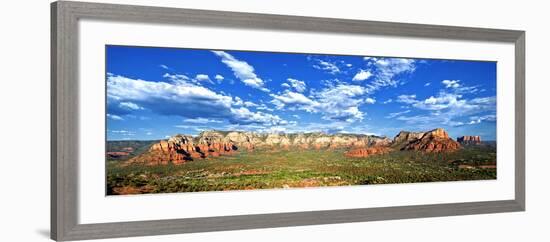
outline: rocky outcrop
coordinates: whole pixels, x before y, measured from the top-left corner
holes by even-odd
[[[457,141],[462,144],[481,144],[481,140],[480,136],[462,136],[457,138]]]
[[[362,158],[373,155],[381,154],[385,154],[391,152],[392,150],[391,148],[383,146],[376,146],[378,147],[363,148],[359,148],[353,149],[343,154],[347,157],[354,158]]]
[[[236,151],[237,147],[233,143],[224,141],[224,137],[214,133],[206,133],[195,142],[193,136],[179,135],[171,137],[167,140],[163,140],[151,146],[148,152],[135,157],[126,162],[127,164],[140,163],[151,165],[180,164],[195,159],[203,159],[209,157],[216,157],[221,155],[230,154]]]
[[[391,146],[397,149],[401,149],[411,142],[415,141],[421,138],[426,133],[424,132],[416,132],[404,131],[400,131],[394,138]]]
[[[449,137],[447,132],[444,129],[438,128],[425,133],[420,138],[410,142],[403,147],[402,150],[414,150],[419,151],[440,153],[441,152],[450,152],[455,151],[461,148],[460,144]]]
[[[369,135],[343,134],[327,134],[318,132],[310,133],[280,134],[274,133],[270,134],[262,133],[231,131],[233,132],[215,131],[204,131],[195,137],[184,135],[176,135],[166,140],[163,140],[151,146],[149,151],[135,157],[127,161],[126,164],[132,164],[137,163],[151,165],[176,164],[181,164],[193,160],[197,160],[231,154],[244,150],[267,149],[335,149],[364,148],[374,146],[385,146],[391,144],[392,140],[385,137],[381,137]]]
[[[233,154],[239,151],[261,149],[345,149],[349,151],[344,154],[348,157],[366,157],[370,155],[383,154],[396,150],[415,150],[427,152],[450,152],[461,148],[460,144],[450,138],[444,129],[435,129],[428,132],[414,132],[402,131],[392,140],[388,138],[370,135],[348,134],[328,134],[317,132],[313,133],[273,134],[234,131],[230,132],[218,131],[204,131],[195,137],[187,135],[176,135],[152,145],[149,151],[128,160],[126,164],[140,163],[149,165],[180,164],[193,160],[199,160],[207,158]]]

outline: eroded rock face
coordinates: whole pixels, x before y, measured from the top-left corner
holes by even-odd
[[[362,158],[367,157],[373,155],[381,154],[385,154],[391,152],[392,150],[391,148],[383,146],[375,146],[377,147],[363,148],[359,148],[353,149],[349,151],[344,154],[346,157],[357,158]]]
[[[404,131],[400,131],[394,138],[392,144],[393,148],[401,149],[411,142],[415,141],[421,138],[426,133],[424,132],[416,132]]]
[[[462,144],[481,144],[481,140],[480,136],[462,136],[457,138],[457,141]]]
[[[167,140],[163,140],[151,146],[148,152],[135,157],[129,160],[126,164],[139,163],[143,163],[149,165],[181,164],[194,159],[201,159],[209,157],[215,157],[226,154],[230,154],[236,151],[237,147],[232,142],[224,142],[223,137],[217,134],[211,133],[205,133],[205,135],[199,138],[195,144],[195,142],[192,136],[178,135],[171,137]]]
[[[345,134],[306,133],[284,134],[268,134],[249,132],[244,132],[234,131],[230,132],[216,131],[205,131],[194,137],[187,135],[176,135],[152,145],[148,152],[137,156],[129,160],[126,164],[139,163],[151,165],[176,164],[181,164],[193,160],[198,160],[206,158],[232,154],[240,150],[269,149],[317,149],[364,148],[372,146],[385,146],[391,144],[391,140],[385,137],[380,137],[367,135]]]
[[[461,148],[460,144],[449,137],[447,132],[444,129],[438,128],[425,133],[420,139],[418,139],[413,141],[404,146],[401,150],[414,150],[428,152],[437,152],[435,153],[444,152],[450,152],[455,151]]]
[[[148,152],[137,156],[129,160],[126,164],[138,163],[150,165],[181,164],[193,160],[199,160],[207,158],[233,154],[239,151],[261,149],[348,149],[349,151],[344,154],[348,157],[364,157],[377,154],[384,154],[396,150],[415,150],[427,152],[450,152],[461,148],[460,144],[450,138],[444,129],[435,129],[428,132],[414,132],[402,131],[392,140],[388,138],[369,135],[347,134],[305,133],[285,134],[265,134],[249,132],[241,132],[205,131],[194,137],[187,135],[176,135],[152,145]]]

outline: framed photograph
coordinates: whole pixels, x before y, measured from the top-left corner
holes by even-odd
[[[383,220],[520,211],[525,211],[525,31],[244,13],[60,1],[52,4],[52,80],[51,237],[55,240],[75,240]]]

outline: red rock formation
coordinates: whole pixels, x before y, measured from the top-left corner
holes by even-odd
[[[481,144],[481,140],[480,136],[462,136],[457,138],[457,141],[462,144]]]
[[[388,153],[392,151],[392,149],[388,147],[378,146],[376,147],[364,148],[360,148],[354,149],[349,151],[344,154],[346,157],[359,158],[366,157],[370,155],[383,154],[384,154]]]
[[[421,138],[411,142],[406,145],[402,150],[414,150],[428,152],[450,152],[455,151],[461,148],[461,145],[457,142],[448,137],[448,133],[444,129],[438,128],[431,131],[425,133]]]
[[[237,147],[230,142],[216,143],[209,140],[204,140],[199,144],[194,144],[192,136],[177,135],[167,140],[163,140],[151,146],[148,152],[135,157],[129,160],[126,164],[139,163],[151,165],[181,164],[188,161],[210,157],[217,157],[221,155],[230,154],[236,151]]]

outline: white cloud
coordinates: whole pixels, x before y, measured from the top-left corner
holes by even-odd
[[[373,104],[377,101],[375,99],[371,98],[366,98],[365,101],[365,103],[369,104]]]
[[[119,107],[126,109],[133,110],[141,110],[144,108],[134,103],[130,102],[121,102],[120,104],[119,102]]]
[[[120,121],[124,120],[123,118],[117,115],[111,114],[107,114],[107,117],[113,120],[117,120]]]
[[[468,124],[472,125],[474,124],[478,124],[484,121],[487,121],[492,122],[496,121],[496,115],[494,114],[488,114],[490,115],[478,116],[474,116],[470,117],[470,121]]]
[[[111,130],[110,132],[112,133],[121,135],[126,136],[134,136],[136,133],[134,131],[122,130]]]
[[[222,75],[218,74],[215,76],[215,79],[219,82],[217,83],[221,83],[224,79],[224,77]]]
[[[250,101],[246,101],[242,104],[246,107],[257,107],[258,105]]]
[[[208,75],[204,74],[197,74],[195,78],[197,81],[202,82],[206,82],[213,83]]]
[[[273,104],[279,109],[302,110],[313,113],[321,113],[323,119],[341,121],[352,122],[363,119],[364,113],[359,110],[359,106],[367,102],[367,99],[360,98],[367,93],[364,87],[355,85],[337,84],[337,85],[326,88],[319,91],[312,91],[311,96],[307,97],[301,93],[286,90],[283,94],[270,94],[274,99],[270,102]]]
[[[418,123],[440,123],[452,126],[459,126],[467,124],[465,122],[455,120],[462,117],[477,114],[496,111],[496,97],[484,97],[469,99],[464,98],[462,95],[455,93],[449,93],[442,91],[436,96],[431,96],[423,100],[417,100],[415,95],[400,95],[397,101],[407,104],[411,107],[430,112],[426,115],[422,116],[405,117],[401,116],[397,118],[400,120],[406,121],[411,124]],[[476,119],[472,119],[472,124],[478,121]]]
[[[401,115],[406,114],[412,111],[410,110],[406,110],[401,112],[396,112],[388,114],[385,118],[392,119],[390,118],[394,118]]]
[[[348,63],[347,65],[346,63],[346,67],[352,67],[353,65]]]
[[[262,104],[256,107],[257,110],[264,110],[272,112],[275,110],[272,108],[267,107],[266,105],[262,103]]]
[[[316,64],[313,65],[313,68],[317,69],[322,70],[331,74],[337,74],[341,72],[340,68],[338,67],[336,63],[334,63],[327,61],[316,59]]]
[[[246,124],[252,124],[273,125],[279,125],[284,122],[279,116],[265,113],[261,112],[252,112],[248,109],[244,107],[240,107],[242,108],[231,109],[233,114],[230,120],[229,119],[230,123]]]
[[[194,118],[192,119],[184,119],[183,122],[188,123],[198,124],[211,123],[222,123],[222,121],[221,120],[217,120],[204,118]]]
[[[166,78],[171,81],[175,83],[187,83],[191,81],[191,80],[188,76],[181,74],[172,74],[166,73],[162,76],[165,78]]]
[[[290,84],[286,83],[282,83],[281,86],[286,88],[290,88]]]
[[[221,58],[222,63],[226,64],[233,72],[235,76],[241,80],[245,85],[261,90],[265,92],[269,92],[269,90],[263,86],[265,85],[264,81],[257,76],[254,71],[255,71],[253,67],[246,62],[237,59],[231,55],[223,51],[212,51],[213,53]]]
[[[158,66],[161,67],[161,68],[166,70],[170,70],[171,68],[166,65],[162,64]]]
[[[414,59],[396,58],[369,58],[365,57],[364,60],[367,60],[367,66],[371,67],[371,71],[374,76],[374,80],[367,84],[368,90],[369,92],[373,92],[383,87],[391,86],[395,87],[402,81],[399,81],[398,76],[407,73],[413,73],[416,69],[416,62]]]
[[[385,104],[392,103],[393,101],[393,99],[388,99],[382,103]]]
[[[287,80],[294,89],[298,92],[304,92],[306,89],[306,85],[304,81],[297,80],[292,78],[288,78]]]
[[[245,103],[244,102],[240,97],[236,96],[235,98],[234,96],[234,100],[233,105],[237,106],[241,106]]]
[[[416,97],[417,96],[413,94],[411,95],[399,95],[397,99],[397,102],[405,103],[407,104],[411,104],[417,102]]]
[[[431,83],[429,82],[425,83],[424,86],[426,86],[426,87],[431,85]]]
[[[112,75],[107,77],[107,84],[108,108],[117,106],[122,102],[131,102],[135,104],[148,109],[155,113],[162,115],[175,115],[191,119],[200,118],[204,118],[220,120],[226,120],[232,123],[242,124],[259,123],[267,125],[274,123],[284,121],[277,116],[260,112],[253,112],[244,107],[234,107],[235,100],[229,96],[219,94],[205,87],[189,82],[184,78],[180,78],[175,82],[171,83],[163,82],[155,82],[136,79],[132,79],[121,76]],[[116,116],[110,115],[110,119],[117,119]]]
[[[297,108],[298,109],[304,110],[309,112],[313,112],[315,108],[318,104],[309,98],[303,95],[302,93],[294,92],[286,90],[283,94],[278,95],[274,94],[269,95],[274,98],[271,102],[273,104],[279,109],[283,109],[284,107],[288,107],[292,110]]]
[[[446,88],[457,88],[461,86],[459,82],[461,81],[459,80],[444,80],[443,79],[442,84],[444,84]]]
[[[354,81],[363,81],[371,77],[372,75],[373,74],[369,71],[361,70],[351,79]]]

